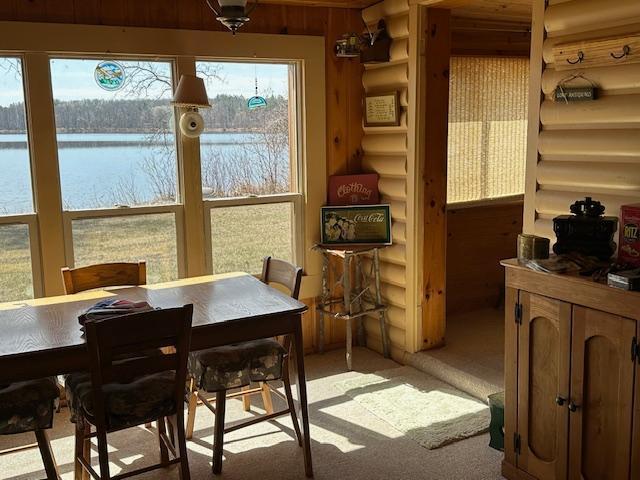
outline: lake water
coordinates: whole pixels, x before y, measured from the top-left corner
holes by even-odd
[[[155,196],[153,184],[144,170],[145,161],[152,160],[161,153],[160,145],[148,145],[149,135],[137,133],[113,134],[87,133],[58,134],[58,154],[63,200],[66,209],[107,208],[124,200],[120,191],[134,189],[137,197],[142,202],[150,202]],[[19,214],[33,211],[29,158],[25,134],[0,134],[0,214]],[[242,145],[250,142],[252,135],[244,133],[206,133],[201,136],[202,152],[213,151],[222,153],[237,150]]]

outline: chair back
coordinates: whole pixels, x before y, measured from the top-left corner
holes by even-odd
[[[72,269],[65,267],[61,269],[66,294],[71,294],[93,289],[115,286],[134,286],[146,284],[146,263],[143,261],[135,263],[111,263],[99,264]]]
[[[299,296],[302,274],[302,269],[286,261],[277,259],[267,256],[263,261],[262,282],[267,284],[274,283],[281,285],[288,289],[292,298],[297,300]]]
[[[97,422],[106,422],[104,391],[102,387],[109,383],[127,383],[138,377],[169,371],[175,371],[175,390],[174,394],[176,408],[180,408],[184,400],[184,393],[187,371],[187,361],[190,348],[193,305],[187,305],[178,308],[164,309],[126,315],[99,320],[90,320],[85,323],[86,335],[90,361],[94,407]],[[146,355],[142,352],[157,349],[156,355]]]

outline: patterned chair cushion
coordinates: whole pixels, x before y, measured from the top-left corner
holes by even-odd
[[[116,430],[130,427],[153,421],[160,417],[176,414],[176,407],[174,399],[175,377],[174,372],[163,372],[155,374],[139,377],[128,383],[115,383],[103,385],[105,396],[105,408],[107,415],[107,430]],[[75,422],[79,413],[91,423],[95,422],[91,379],[89,372],[72,373],[66,377],[65,386],[68,404],[71,412],[71,421]]]
[[[52,427],[54,411],[56,407],[55,403],[59,396],[59,390],[55,378],[45,378],[36,380],[14,383],[0,387],[0,435],[20,433],[40,429],[47,429]]]
[[[283,346],[274,339],[261,339],[234,345],[223,346],[197,352],[192,352],[189,356],[189,371],[196,381],[199,388],[209,392],[222,391],[249,385],[252,381],[257,382],[281,379],[282,375],[283,362],[286,352]]]

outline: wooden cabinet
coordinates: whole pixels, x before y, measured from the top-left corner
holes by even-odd
[[[502,474],[508,479],[573,480],[605,480],[640,479],[640,383],[639,352],[640,294],[613,289],[583,278],[544,274],[523,268],[512,261],[506,261],[507,296],[505,332],[505,455]]]

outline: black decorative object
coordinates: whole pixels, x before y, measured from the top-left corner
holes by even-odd
[[[375,31],[365,34],[365,46],[360,53],[360,58],[362,63],[377,63],[388,62],[390,59],[390,49],[392,40],[387,31],[385,20],[380,20]]]
[[[601,260],[608,260],[616,250],[616,244],[613,240],[613,235],[617,229],[618,217],[604,216],[605,208],[600,202],[592,200],[589,196],[584,200],[578,201],[571,205],[570,210],[573,215],[562,215],[553,219],[553,228],[558,240],[552,250],[557,254],[578,253],[589,256],[594,256]]]

